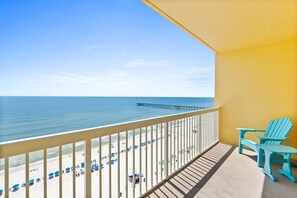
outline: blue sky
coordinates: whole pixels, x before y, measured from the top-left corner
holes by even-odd
[[[192,97],[214,96],[214,53],[189,35],[142,3],[138,0],[91,0],[85,1],[77,0],[25,0],[0,0],[0,95],[45,96],[182,96]]]

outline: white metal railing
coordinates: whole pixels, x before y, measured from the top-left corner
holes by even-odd
[[[3,191],[1,196],[10,197],[138,197],[152,189],[160,182],[164,180],[195,158],[218,141],[218,124],[219,108],[207,109],[125,123],[51,135],[8,142],[0,143],[0,158],[3,162],[4,169],[0,171],[0,187]],[[19,160],[23,157],[24,163],[18,167],[14,167],[14,160]]]

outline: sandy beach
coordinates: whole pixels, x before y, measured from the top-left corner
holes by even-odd
[[[116,160],[116,162],[111,165],[111,173],[112,197],[117,197],[118,189],[118,166],[120,160],[120,191],[124,198],[126,194],[126,152],[120,152],[126,149],[126,144],[125,139],[119,141],[120,151],[119,155],[117,151],[118,149],[118,144],[116,140],[111,142],[112,146],[111,153],[117,153],[111,160]],[[135,135],[135,145],[139,145],[134,149],[135,157],[135,173],[140,173],[140,150],[142,157],[141,169],[142,179],[142,192],[145,192],[145,188],[147,184],[148,190],[151,186],[151,150],[152,144],[143,144],[141,147],[141,142],[145,143],[146,142],[144,130],[141,139],[139,134]],[[43,196],[43,160],[35,163],[30,163],[30,179],[34,179],[34,185],[30,186],[30,197],[38,198]],[[158,181],[162,180],[161,179],[162,170],[161,155],[161,140],[163,143],[163,152],[164,150],[164,138],[161,138],[161,132],[159,129],[158,134],[158,138],[156,138],[156,131],[153,132],[153,140],[159,139],[157,141],[153,141],[153,185],[157,184],[155,174],[158,170]],[[25,166],[20,166],[15,168],[10,168],[10,187],[16,184],[20,184],[19,190],[15,192],[10,192],[10,197],[25,197],[25,188],[20,186],[25,182]],[[66,173],[65,169],[72,166],[72,155],[63,155],[62,160],[62,168],[65,172],[62,174],[63,186],[63,197],[72,197],[72,184],[73,180],[72,175],[72,171]],[[80,175],[76,177],[76,197],[84,197],[84,185],[85,175],[81,174],[81,171],[86,171],[81,166],[81,162],[84,162],[85,157],[83,152],[76,152],[76,165],[81,167],[75,169]],[[103,165],[102,172],[102,193],[103,197],[109,197],[109,192],[108,188],[109,182],[109,158],[107,157],[101,161]],[[48,197],[58,197],[59,193],[59,176],[47,180],[48,190]],[[98,170],[91,173],[92,177],[92,197],[98,197],[99,193],[99,172]],[[129,137],[127,147],[131,149],[128,153],[128,175],[132,174],[133,170],[133,138]],[[47,168],[47,173],[56,172],[59,168],[59,161],[57,157],[52,159],[48,159]],[[99,159],[98,148],[92,148],[92,160],[95,160],[98,165]],[[108,145],[101,145],[102,156],[108,156]],[[133,192],[132,184],[128,180],[128,196],[131,197]],[[140,184],[135,184],[135,194],[136,196],[140,194]],[[148,130],[147,134],[148,140],[146,141],[151,142],[151,134]],[[3,181],[4,175],[3,170],[0,173],[0,181]],[[0,182],[0,190],[4,187],[4,182]],[[41,182],[36,182],[36,178],[41,178]],[[158,157],[156,154],[156,147],[158,147]],[[158,158],[158,165],[156,165],[156,157]],[[146,151],[147,153],[147,164],[146,161]],[[180,152],[181,155],[187,152]],[[175,139],[177,142],[177,133]],[[172,153],[174,153],[172,145]],[[147,169],[147,176],[146,173],[146,167]]]

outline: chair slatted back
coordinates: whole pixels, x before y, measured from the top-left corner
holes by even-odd
[[[266,130],[264,134],[264,137],[287,137],[287,135],[290,130],[293,126],[292,122],[291,121],[288,117],[281,117],[283,118],[274,119],[276,120],[271,120],[267,126]],[[265,144],[281,144],[281,141],[266,141]]]

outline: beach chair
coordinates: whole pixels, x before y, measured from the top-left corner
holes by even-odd
[[[282,143],[282,141],[288,138],[287,135],[293,125],[291,121],[288,117],[283,117],[273,120],[271,120],[268,124],[266,130],[262,130],[245,128],[237,128],[238,131],[239,129],[239,153],[242,154],[243,145],[245,145],[249,147],[258,153],[258,161],[258,166],[262,166],[262,157],[259,157],[259,156],[263,155],[263,151],[262,150],[258,151],[257,146],[257,144],[273,144],[278,145]],[[257,143],[244,137],[247,132],[264,132],[264,136],[256,136],[259,140]]]

